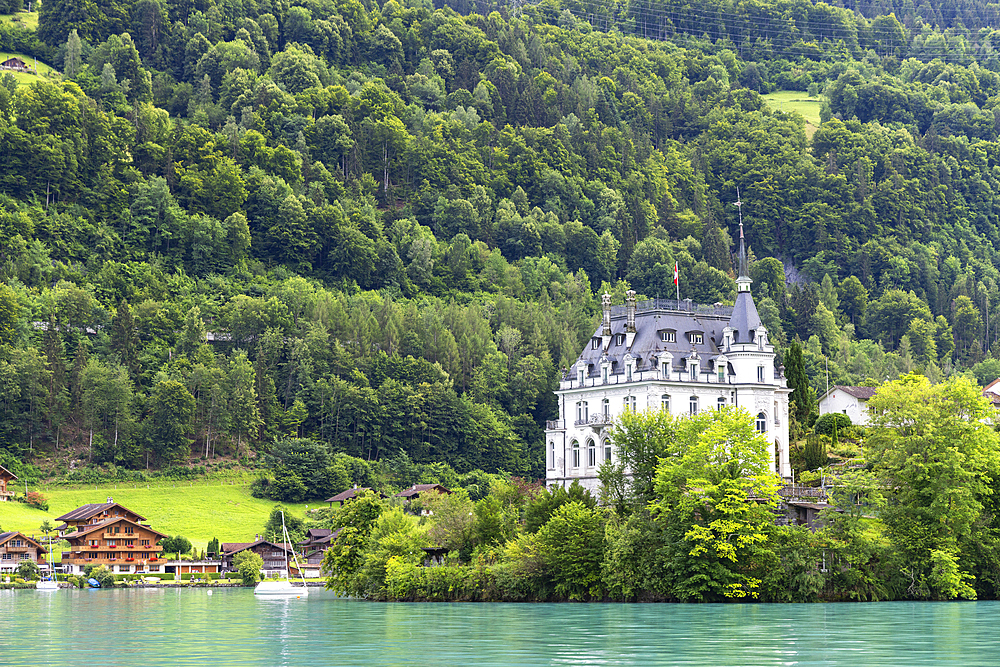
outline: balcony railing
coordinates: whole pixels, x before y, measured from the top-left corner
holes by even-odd
[[[565,430],[565,420],[548,420],[546,423],[546,430]]]
[[[590,415],[585,419],[579,419],[574,421],[574,426],[585,426],[589,425],[591,426],[606,425],[611,423],[612,419],[610,415],[606,415],[602,413]]]

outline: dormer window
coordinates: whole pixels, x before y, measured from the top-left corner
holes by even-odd
[[[700,332],[690,332],[688,335],[690,343],[699,345],[704,343],[704,334]]]
[[[663,342],[669,342],[671,343],[676,342],[676,332],[672,330],[664,330],[659,332],[660,336],[660,340]]]
[[[624,333],[620,333],[615,335],[615,345],[622,345],[626,342],[626,337]]]
[[[593,350],[597,350],[601,348],[601,338],[595,336],[592,340],[592,348]]]
[[[581,367],[578,372],[578,381],[581,386],[584,384],[584,371]]]

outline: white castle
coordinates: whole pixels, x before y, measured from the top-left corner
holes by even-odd
[[[657,299],[637,304],[634,291],[627,292],[625,306],[611,306],[609,294],[602,297],[603,321],[577,360],[564,376],[557,391],[560,418],[546,423],[546,485],[568,486],[575,480],[592,491],[599,490],[598,469],[605,460],[618,460],[610,434],[612,422],[626,410],[664,409],[677,416],[732,406],[744,407],[754,418],[756,429],[768,439],[775,474],[790,479],[788,423],[789,393],[782,367],[775,368],[775,352],[751,296],[745,245],[741,226],[736,305],[694,305],[690,299],[681,301]]]

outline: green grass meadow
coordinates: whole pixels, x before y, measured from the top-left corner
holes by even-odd
[[[807,123],[806,130],[807,135],[810,139],[820,124],[820,110],[825,99],[821,97],[808,97],[807,93],[802,91],[777,91],[763,96],[766,103],[773,111],[796,112],[803,116]]]
[[[38,25],[38,12],[22,12],[11,14],[0,14],[0,23],[10,24],[22,26],[27,29],[33,31],[37,31]]]
[[[5,531],[18,530],[28,534],[40,535],[38,528],[46,518],[55,524],[54,519],[84,504],[105,502],[108,496],[145,517],[153,529],[171,535],[181,534],[191,540],[195,547],[202,550],[214,536],[222,542],[252,541],[256,533],[260,533],[275,502],[254,498],[248,493],[251,479],[242,480],[209,480],[190,482],[165,483],[139,488],[124,484],[69,488],[57,487],[28,489],[40,491],[48,498],[50,512],[44,512],[16,502],[0,503],[0,525]],[[285,504],[287,510],[300,517],[304,516],[307,504]],[[326,507],[314,501],[310,508]]]

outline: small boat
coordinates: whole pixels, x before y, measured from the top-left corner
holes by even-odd
[[[308,589],[303,586],[296,586],[289,581],[262,581],[255,588],[254,594],[258,596],[273,597],[303,597],[308,596]]]
[[[290,581],[263,581],[257,584],[254,594],[258,596],[267,597],[299,598],[308,596],[308,590],[303,576],[301,586],[296,586]],[[282,510],[282,543],[291,546],[291,541],[285,525],[284,515]],[[285,571],[288,572],[288,552],[284,549],[285,565]],[[300,574],[301,568],[298,563],[297,558],[293,549],[293,559]]]
[[[53,561],[52,560],[52,544],[49,540],[48,558],[49,576],[42,579],[36,583],[36,590],[43,591],[56,591],[60,589],[56,578]]]

